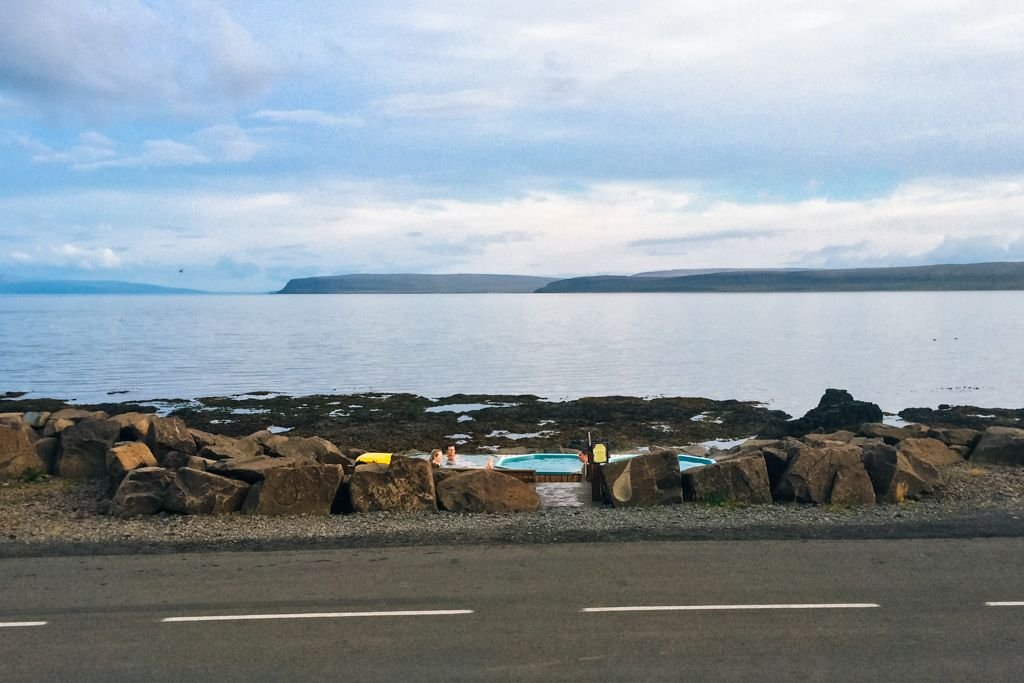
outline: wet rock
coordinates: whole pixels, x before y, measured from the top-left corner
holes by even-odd
[[[105,419],[91,419],[82,421],[67,428],[60,432],[61,452],[57,468],[58,476],[77,479],[107,477],[107,453],[119,437],[120,428],[115,422]]]
[[[864,423],[882,422],[883,413],[877,404],[856,400],[845,390],[831,388],[826,390],[817,407],[807,412],[803,417],[788,424],[787,429],[789,434],[797,436],[820,430],[824,432],[833,432],[841,430],[857,431]]]
[[[392,457],[390,466],[385,470],[357,466],[350,480],[350,493],[353,508],[358,512],[390,511],[401,512],[432,511],[437,509],[436,495],[432,465],[425,460],[412,458]]]
[[[984,433],[973,450],[970,458],[972,463],[1000,465],[1024,466],[1024,430],[1020,429],[1004,427],[990,427]]]
[[[111,483],[115,491],[128,472],[143,467],[156,467],[158,463],[149,448],[142,442],[122,442],[116,444],[108,450],[106,458],[107,468],[111,479]]]
[[[606,501],[615,507],[645,507],[678,503],[682,502],[682,486],[678,458],[673,451],[660,451],[641,455],[632,458],[611,462],[601,466],[598,471],[602,479],[602,489]]]
[[[845,469],[860,470],[864,469],[861,459],[861,448],[847,444],[831,444],[821,448],[816,448],[810,445],[796,442],[789,449],[790,459],[777,487],[773,491],[774,500],[807,503],[826,504],[831,502],[833,486],[840,471]],[[848,480],[859,475],[855,473],[845,473],[841,479]]]
[[[146,439],[146,443],[157,458],[170,451],[177,451],[191,455],[196,455],[196,444],[185,423],[182,419],[175,417],[169,417],[163,418],[157,417],[152,420]]]
[[[936,467],[963,462],[963,457],[958,453],[952,450],[940,441],[930,438],[908,438],[899,442],[897,448],[900,452]]]
[[[112,498],[108,511],[109,515],[122,518],[156,514],[162,510],[164,498],[174,474],[164,468],[148,467],[132,470],[126,475]]]
[[[271,468],[264,471],[262,480],[252,485],[241,508],[243,514],[258,515],[329,515],[344,477],[342,469],[339,465],[322,465],[315,463],[298,463],[296,458],[294,464]]]
[[[437,497],[443,509],[453,512],[488,513],[531,512],[538,509],[541,501],[533,487],[513,477],[491,470],[476,470],[445,478],[437,488]]]
[[[768,473],[764,457],[759,454],[754,454],[703,467],[687,469],[682,475],[682,483],[685,499],[698,502],[736,502],[758,504],[772,502]]]
[[[233,479],[186,467],[176,471],[166,490],[163,506],[166,511],[192,515],[201,514],[223,514],[239,511],[250,489],[249,484]]]
[[[931,491],[940,484],[940,475],[935,467],[903,452],[898,451],[896,447],[882,442],[877,442],[863,446],[863,463],[869,477],[878,502],[887,503],[900,503],[908,499],[916,499],[921,495]]]
[[[47,472],[47,465],[37,450],[35,444],[36,438],[30,427],[22,422],[0,422],[0,480],[15,478],[33,474]]]

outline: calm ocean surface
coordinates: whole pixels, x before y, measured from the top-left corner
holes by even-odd
[[[367,391],[408,392],[437,397],[454,393],[531,393],[554,399],[604,394],[701,396],[761,401],[796,415],[815,405],[825,387],[841,387],[890,411],[942,403],[1024,407],[1024,292],[924,292],[920,293],[464,295],[0,296],[0,390],[83,401],[198,397],[264,390],[294,394]]]

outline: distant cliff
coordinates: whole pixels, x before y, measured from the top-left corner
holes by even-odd
[[[962,264],[883,268],[787,270],[738,270],[673,277],[655,276],[602,276],[574,278],[555,281],[537,290],[541,293],[610,292],[831,292],[854,291],[943,291],[966,290],[1024,290],[1024,262],[998,262],[994,263]]]
[[[118,281],[59,280],[13,281],[0,280],[0,294],[32,294],[75,295],[83,294],[106,295],[148,295],[171,294],[200,294],[205,293],[198,290],[165,287],[156,285]]]
[[[468,274],[351,274],[345,275],[291,279],[279,294],[320,294],[343,293],[361,294],[376,293],[530,293],[552,282],[556,278],[511,275]]]

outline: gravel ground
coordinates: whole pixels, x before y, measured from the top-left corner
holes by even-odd
[[[105,483],[93,482],[78,483],[55,479],[0,485],[0,557],[63,554],[107,554],[227,550],[276,550],[280,549],[507,543],[551,543],[625,540],[677,540],[830,538],[837,539],[1006,536],[1024,536],[1024,468],[974,468],[965,463],[943,469],[944,487],[928,498],[903,504],[843,508],[800,505],[714,506],[692,503],[648,509],[621,509],[575,504],[586,498],[570,488],[549,488],[543,495],[549,504],[533,514],[469,515],[447,513],[407,514],[380,513],[325,517],[178,516],[165,514],[129,520],[112,519],[103,515],[107,500]]]

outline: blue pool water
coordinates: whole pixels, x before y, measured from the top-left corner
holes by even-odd
[[[505,456],[499,459],[495,466],[496,469],[531,469],[542,475],[566,475],[577,474],[582,471],[582,464],[576,455],[557,453],[536,453],[525,455]],[[679,458],[680,471],[691,468],[714,463],[714,459],[680,454]],[[624,454],[611,457],[612,462],[637,456],[634,454]]]

